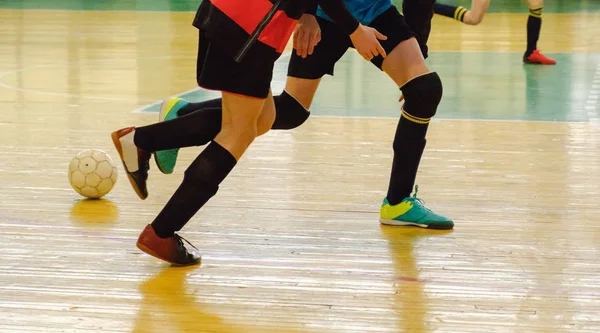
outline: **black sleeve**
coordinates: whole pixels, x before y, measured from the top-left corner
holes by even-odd
[[[347,9],[342,0],[316,0],[323,10],[338,26],[345,33],[349,35],[353,33],[358,27],[359,23],[354,17]]]
[[[306,14],[315,15],[316,15],[318,5],[316,0],[307,0],[307,4],[305,12]]]
[[[427,58],[428,52],[427,42],[431,29],[431,21],[434,13],[433,10],[433,6],[436,0],[403,0],[403,12],[406,22],[417,35],[417,39],[424,57]]]

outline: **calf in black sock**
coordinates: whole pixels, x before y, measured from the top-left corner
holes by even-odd
[[[396,205],[409,196],[415,183],[416,175],[426,143],[426,135],[430,120],[435,114],[443,93],[442,83],[437,73],[433,72],[413,78],[401,88],[405,101],[400,120],[398,124],[393,144],[394,154],[389,186],[387,196],[388,202],[392,205]]]

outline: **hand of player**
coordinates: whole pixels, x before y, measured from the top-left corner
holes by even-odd
[[[303,14],[298,23],[295,29],[293,37],[293,46],[298,56],[305,58],[313,53],[315,46],[321,41],[321,30],[315,16],[308,14]]]
[[[388,38],[383,35],[373,28],[359,24],[358,28],[350,35],[351,40],[355,48],[366,60],[370,60],[379,55],[380,55],[384,58],[387,56],[385,51],[379,42],[379,40],[385,40]]]

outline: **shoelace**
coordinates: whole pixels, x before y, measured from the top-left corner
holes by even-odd
[[[182,240],[184,241],[192,247],[197,250],[200,250],[197,248],[190,242],[186,239],[177,234],[176,234],[174,235],[178,242],[181,248],[185,249],[185,245],[182,241]],[[187,249],[186,250],[187,252]]]
[[[429,212],[431,212],[431,210],[425,206],[425,201],[422,199],[417,197],[418,189],[418,185],[415,185],[415,191],[412,197],[410,197],[411,201],[415,201],[419,203],[422,207],[424,209]]]

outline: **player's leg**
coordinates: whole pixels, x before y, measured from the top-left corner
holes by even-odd
[[[159,116],[159,120],[176,122],[184,127],[189,124],[198,124],[193,136],[187,135],[187,131],[183,130],[178,133],[179,136],[185,136],[189,137],[189,144],[180,147],[195,146],[202,146],[214,139],[221,129],[222,115],[221,98],[197,103],[191,103],[179,98],[172,98],[163,102],[163,106],[166,116]],[[273,97],[273,109],[276,114],[272,129],[288,130],[298,127],[308,119],[310,102],[319,84],[318,80],[311,80],[307,82],[296,82],[295,78],[288,78],[285,90],[279,95]],[[179,148],[158,150],[155,154],[155,161],[160,171],[166,174],[172,173],[176,164]],[[259,135],[265,134],[268,129],[259,133]],[[295,93],[302,99],[294,98]],[[165,138],[165,145],[170,140]]]
[[[438,3],[435,3],[434,8],[434,13],[455,19],[469,25],[478,25],[483,19],[488,8],[490,4],[490,0],[472,0],[472,4],[470,9],[460,6],[456,6]]]
[[[539,64],[550,65],[557,64],[555,60],[544,55],[537,48],[537,44],[540,34],[542,22],[543,0],[527,0],[529,10],[529,14],[527,24],[527,49],[523,57],[523,62],[530,64]]]
[[[159,121],[171,121],[183,126],[182,131],[178,132],[177,136],[185,136],[189,138],[188,144],[180,147],[195,146],[202,146],[214,139],[221,129],[222,115],[221,98],[197,103],[191,103],[179,98],[172,98],[163,102],[163,108],[167,117],[159,116]],[[285,90],[279,95],[273,97],[273,111],[276,115],[271,129],[290,130],[302,125],[309,117],[308,109],[312,100],[312,96],[316,92],[320,80],[304,80],[288,77]],[[158,150],[155,154],[155,161],[160,171],[166,174],[172,173],[176,164],[179,148]],[[194,135],[190,136],[184,129],[190,124],[197,124]],[[259,132],[259,136],[266,133],[269,129]],[[165,138],[163,143],[168,144],[170,139]],[[299,99],[293,96],[300,96]]]
[[[184,121],[178,113],[189,107],[193,104],[179,97],[173,97],[163,100],[159,114],[159,122],[179,121],[198,123],[199,127],[195,129],[197,134],[204,134],[204,136],[200,135],[196,137],[198,140],[195,145],[205,145],[217,135],[221,127],[222,115],[221,98],[212,100],[203,107],[204,113],[191,114],[190,112]],[[174,170],[175,165],[179,152],[179,148],[156,151],[154,155],[156,164],[158,168],[162,173],[171,174]]]
[[[333,74],[334,66],[351,44],[349,37],[341,33],[332,22],[319,18],[318,22],[321,27],[321,41],[315,48],[312,55],[303,59],[293,51],[288,68],[288,76],[285,89],[280,95],[274,96],[275,118],[271,129],[287,130],[297,128],[307,120],[310,114],[309,109],[319,85],[322,76],[326,74]],[[179,98],[173,98],[163,103],[160,119],[179,121],[181,126],[185,127],[192,123],[198,124],[198,131],[189,142],[198,145],[204,145],[214,138],[219,132],[221,128],[221,98],[197,103],[190,103]],[[159,169],[165,173],[171,173],[176,163],[178,149],[156,151],[155,156]],[[184,137],[187,131],[183,130],[177,134]],[[315,19],[312,15],[306,19]],[[186,118],[185,125],[181,117]],[[165,139],[164,143],[168,143],[169,139]]]
[[[223,120],[223,107],[200,110],[174,119],[136,128],[136,144],[146,151],[152,152],[165,151],[187,147],[198,146],[204,145],[215,139],[222,129],[222,124],[215,125],[213,120],[218,119],[221,123]],[[274,118],[274,109],[273,98],[270,91],[258,121],[258,136],[267,132],[272,124],[272,118]],[[143,141],[139,138],[143,137]]]
[[[276,111],[275,107],[274,98],[270,89],[269,90],[268,95],[266,99],[256,123],[256,137],[260,136],[267,133],[271,129],[275,119],[275,115]]]
[[[190,165],[185,171],[183,181],[162,210],[153,221],[140,235],[137,245],[143,251],[158,258],[174,264],[181,265],[196,264],[200,258],[183,248],[180,238],[177,234],[194,215],[217,193],[220,184],[227,176],[257,135],[258,131],[258,122],[265,103],[265,99],[259,99],[231,93],[223,92],[223,119],[222,130],[217,136]]]
[[[159,121],[166,121],[199,112],[204,113],[206,118],[206,122],[212,125],[213,131],[206,133],[208,140],[212,139],[220,129],[221,123],[221,117],[222,99],[218,98],[201,102],[190,102],[179,98],[175,97],[164,101],[162,105],[165,110],[164,116],[159,116]],[[271,129],[280,129],[287,130],[295,128],[301,125],[306,119],[307,108],[297,99],[288,92],[289,78],[284,90],[280,95],[272,96],[277,110],[282,110],[282,113],[278,113]],[[301,95],[311,95],[306,92]],[[309,89],[316,91],[316,88]],[[303,87],[298,87],[298,89],[303,89]]]
[[[273,104],[269,89],[273,67],[273,63],[260,57],[248,55],[243,63],[237,63],[216,48],[207,48],[203,53],[205,59],[199,62],[199,72],[198,81],[201,86],[223,91],[223,102],[221,131],[215,138],[190,165],[185,172],[183,181],[172,197],[155,219],[140,235],[137,245],[143,251],[158,258],[177,265],[187,265],[199,263],[200,257],[195,251],[186,250],[180,237],[176,234],[209,199],[216,194],[219,186],[232,169],[259,132],[266,132],[273,120]],[[124,136],[118,136],[116,144],[129,147],[121,150],[133,152],[140,150],[149,153],[165,147],[164,142],[157,140],[158,135],[166,134],[165,137],[177,137],[177,132],[182,129],[174,121],[152,125],[140,131],[128,130],[134,135],[132,140],[123,140]],[[128,173],[127,161],[136,159],[135,154],[120,154]],[[167,132],[164,128],[170,128],[171,132]]]
[[[306,121],[310,115],[309,110],[321,81],[322,77],[326,75],[333,75],[334,71],[335,65],[339,60],[352,45],[350,38],[344,34],[331,22],[325,19],[306,14],[302,16],[302,20],[316,20],[320,28],[321,34],[321,40],[314,48],[312,54],[305,57],[300,56],[296,52],[292,52],[289,64],[285,91],[297,101],[301,107],[281,109],[277,109],[277,118],[281,115],[282,121],[292,128],[298,127]]]
[[[159,121],[184,121],[198,124],[195,135],[189,138],[194,140],[192,145],[199,146],[204,145],[211,141],[221,131],[222,113],[222,99],[220,98],[198,103],[192,103],[177,97],[164,100],[159,115]],[[281,112],[273,124],[273,129],[292,129],[302,124],[308,116],[306,110],[298,101],[285,91],[281,94],[273,97],[274,103]],[[155,152],[155,161],[160,171],[166,174],[172,173],[176,164],[179,148],[172,148],[174,149],[162,150]],[[187,134],[183,131],[178,134],[182,136]]]
[[[432,212],[424,206],[420,200],[410,194],[415,183],[417,172],[426,143],[426,135],[431,118],[436,114],[437,108],[442,96],[442,83],[438,75],[427,68],[420,47],[402,16],[392,7],[373,21],[370,25],[389,38],[381,43],[388,55],[385,59],[379,57],[371,61],[389,75],[399,88],[404,96],[404,104],[393,142],[394,154],[388,192],[381,208],[381,223],[395,225],[415,225],[428,228],[449,229],[453,228],[453,221],[443,216]]]

